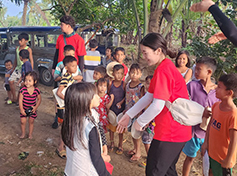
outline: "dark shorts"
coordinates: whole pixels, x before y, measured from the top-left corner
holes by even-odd
[[[10,85],[9,84],[5,84],[6,91],[10,91],[11,89],[10,90]]]
[[[57,105],[57,111],[58,121],[61,125],[62,124],[64,116],[64,111],[65,113],[64,109],[65,110],[64,108],[60,108],[58,104]]]
[[[231,176],[232,174],[232,168],[228,169],[224,168],[221,167],[221,164],[210,157],[209,156],[210,162],[210,169],[212,170],[213,176]]]

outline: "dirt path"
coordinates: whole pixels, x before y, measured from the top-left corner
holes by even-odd
[[[55,153],[59,138],[60,128],[56,129],[57,130],[50,128],[54,118],[54,103],[51,91],[53,88],[39,85],[42,95],[42,102],[38,110],[38,117],[35,121],[34,126],[33,139],[19,139],[20,131],[20,127],[19,108],[14,105],[6,105],[3,100],[5,99],[6,93],[3,88],[3,86],[0,86],[0,98],[1,96],[0,105],[0,158],[0,175],[15,175],[19,176],[34,175],[41,176],[43,175],[48,176],[48,175],[52,176],[63,175],[66,160],[60,159]],[[114,166],[113,176],[145,176],[145,169],[138,166],[138,163],[130,163],[125,155],[117,156],[114,152],[110,154],[111,156],[111,162]],[[201,161],[199,155],[195,161],[191,176],[201,176]],[[125,140],[124,145],[124,150],[125,152],[132,148],[132,140],[130,134],[126,133],[124,137]],[[184,155],[182,153],[177,165],[178,174],[181,175],[182,166]],[[22,152],[29,152],[29,156],[24,160],[18,160],[18,154]],[[142,155],[144,161],[145,153],[144,146],[142,149]],[[118,143],[118,138],[115,134],[115,143]],[[0,77],[1,85],[3,81],[3,77]]]

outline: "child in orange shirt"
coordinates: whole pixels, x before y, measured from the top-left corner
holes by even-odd
[[[211,175],[216,176],[228,176],[232,174],[232,169],[236,162],[237,137],[237,109],[232,99],[237,97],[237,74],[228,74],[220,77],[216,91],[216,97],[222,101],[215,103],[212,107],[212,117],[207,130],[206,134],[205,141],[201,149],[203,155],[207,149],[209,154],[210,160],[210,171]]]

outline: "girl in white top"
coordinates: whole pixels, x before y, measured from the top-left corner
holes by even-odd
[[[184,78],[186,83],[186,84],[190,82],[192,78],[192,69],[190,69],[190,64],[191,64],[190,62],[189,55],[188,51],[182,50],[184,51],[179,51],[179,52],[176,58],[175,63],[176,66],[179,71]]]
[[[96,88],[93,84],[89,83],[78,83],[70,86],[67,90],[65,96],[65,112],[64,121],[62,125],[62,138],[66,146],[67,160],[64,175],[69,176],[110,176],[110,173],[106,169],[104,161],[109,162],[110,160],[109,155],[101,157],[101,141],[100,136],[97,125],[98,120],[92,111],[92,108],[97,107],[99,104],[100,97],[96,93]]]

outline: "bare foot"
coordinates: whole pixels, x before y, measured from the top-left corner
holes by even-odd
[[[29,135],[28,139],[29,137],[29,139],[33,139],[32,135]]]
[[[24,137],[26,136],[22,134],[19,138],[22,139],[26,138]]]

